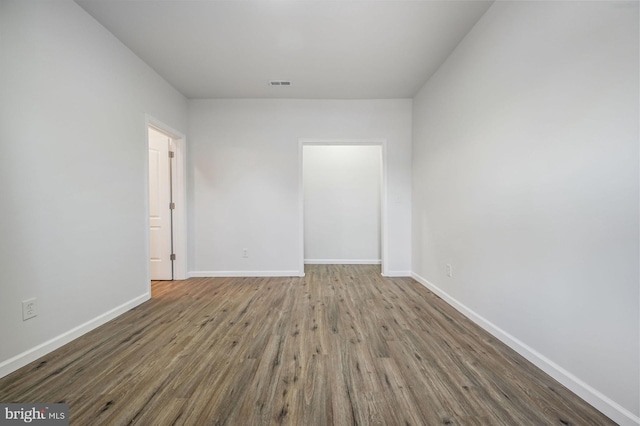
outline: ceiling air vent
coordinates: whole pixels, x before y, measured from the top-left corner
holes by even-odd
[[[269,85],[274,86],[291,86],[291,81],[279,80],[273,80],[269,82]]]

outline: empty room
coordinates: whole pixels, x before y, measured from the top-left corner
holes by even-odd
[[[0,171],[3,205],[0,229],[0,423],[99,425],[261,425],[640,425],[640,10],[638,1],[276,0],[0,0]]]

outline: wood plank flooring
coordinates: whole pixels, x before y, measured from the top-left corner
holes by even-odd
[[[366,265],[309,265],[306,278],[197,278],[179,282],[153,282],[151,300],[71,343],[0,380],[0,402],[68,402],[72,425],[275,425],[605,425],[614,423],[410,278],[381,278],[378,267]]]

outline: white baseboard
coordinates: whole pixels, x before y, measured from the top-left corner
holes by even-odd
[[[410,277],[412,276],[412,272],[410,271],[387,271],[387,273],[383,276],[391,278],[396,277]]]
[[[412,272],[410,276],[436,294],[461,313],[485,330],[517,352],[559,382],[621,426],[631,426],[640,425],[640,418],[632,413],[566,370],[521,341],[500,328],[455,299],[444,291],[418,274]]]
[[[0,377],[3,377],[36,360],[41,357],[59,348],[75,339],[100,326],[146,301],[150,299],[150,293],[145,293],[105,313],[51,339],[0,363]]]
[[[381,259],[304,259],[304,264],[375,264],[381,264]]]
[[[295,271],[192,271],[188,273],[189,277],[303,277],[305,272]]]

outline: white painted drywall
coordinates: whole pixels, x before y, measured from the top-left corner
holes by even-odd
[[[639,414],[639,206],[638,2],[496,2],[414,99],[413,188],[413,272],[541,356],[539,365],[563,369],[557,376],[593,404],[622,424],[632,424]],[[446,277],[445,264],[453,265],[453,278]]]
[[[0,171],[2,208],[0,230],[0,374],[5,374],[30,357],[24,353],[39,345],[45,345],[31,354],[40,354],[102,322],[118,312],[148,298],[147,149],[145,130],[145,112],[178,129],[186,129],[187,100],[170,86],[73,1],[39,1],[3,0],[0,4],[0,139],[1,146]],[[22,322],[21,300],[37,297],[38,317]]]
[[[381,212],[382,146],[326,145],[311,145],[303,147],[304,215],[304,253],[305,263],[379,263],[381,259]]]
[[[410,272],[411,111],[413,102],[409,99],[391,100],[310,100],[260,99],[222,100],[190,100],[189,103],[189,213],[189,251],[190,271],[195,275],[227,274],[297,274],[299,270],[299,210],[298,143],[301,138],[357,139],[385,139],[387,143],[389,273]],[[244,248],[248,249],[248,258],[242,258]]]

